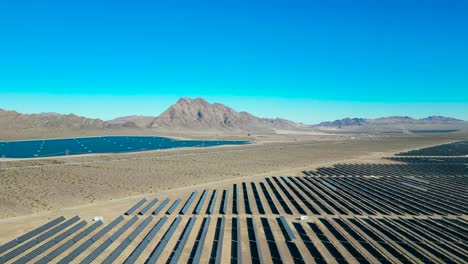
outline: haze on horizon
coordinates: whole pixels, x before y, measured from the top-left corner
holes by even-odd
[[[468,120],[468,22],[466,1],[364,1],[358,6],[351,1],[328,1],[324,3],[312,3],[308,1],[223,3],[216,2],[178,3],[156,3],[145,1],[137,4],[114,1],[81,1],[77,3],[54,1],[29,2],[21,1],[0,4],[0,32],[3,39],[0,43],[0,108],[27,113],[49,112],[70,113],[107,120],[124,115],[158,115],[181,97],[200,97],[263,117],[280,117],[309,124],[349,117],[411,116],[417,118],[440,115]]]

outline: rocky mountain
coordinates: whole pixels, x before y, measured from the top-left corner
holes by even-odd
[[[105,128],[106,124],[103,120],[86,118],[72,114],[62,115],[64,114],[51,113],[29,114],[22,114],[15,111],[9,111],[0,109],[0,127],[3,129],[19,130],[32,129],[98,129]]]
[[[437,125],[468,124],[467,122],[453,118],[440,116],[430,116],[426,118],[416,119],[406,116],[392,116],[373,119],[359,118],[346,118],[329,122],[323,122],[314,126],[307,126],[284,119],[276,118],[260,118],[246,112],[239,112],[229,107],[219,103],[210,103],[201,98],[192,99],[188,98],[182,98],[157,117],[149,116],[139,116],[135,115],[122,117],[107,121],[83,117],[72,114],[45,113],[35,114],[22,114],[15,111],[0,110],[0,128],[5,131],[38,130],[44,131],[71,130],[78,130],[82,131],[102,129],[137,128],[149,128],[158,130],[207,131],[246,132],[272,132],[276,130],[304,130],[312,128],[342,128],[365,127],[390,127],[406,125]]]
[[[430,116],[426,118],[416,119],[411,117],[405,116],[391,116],[389,117],[385,117],[373,119],[357,118],[346,118],[329,122],[323,122],[314,126],[318,127],[322,127],[341,128],[348,127],[371,126],[379,126],[386,125],[390,126],[395,125],[420,125],[443,124],[454,124],[463,122],[465,121],[449,117],[437,116]]]
[[[429,116],[429,117],[421,119],[421,120],[426,121],[435,122],[446,123],[459,122],[463,122],[463,120],[448,117],[440,116]]]
[[[170,107],[160,115],[156,117],[148,116],[139,116],[135,115],[122,117],[107,121],[96,119],[92,119],[71,114],[66,115],[55,113],[23,114],[13,111],[0,110],[0,127],[5,130],[15,131],[40,129],[42,131],[47,131],[48,129],[73,130],[86,130],[107,129],[130,128],[149,128],[163,130],[208,131],[241,131],[245,132],[250,131],[254,132],[257,131],[274,131],[275,129],[286,130],[305,128],[305,126],[288,120],[277,118],[273,119],[269,118],[260,118],[246,112],[238,112],[231,108],[219,103],[215,103],[211,104],[201,98],[194,99],[186,98],[181,98],[178,102]]]
[[[152,116],[130,115],[132,116],[128,116],[116,118],[108,121],[106,121],[107,125],[111,127],[115,126],[132,127],[136,127],[145,128],[149,127],[152,122],[156,117]]]
[[[219,103],[215,103],[211,104],[201,98],[192,99],[188,98],[180,98],[178,102],[170,107],[159,116],[154,119],[150,125],[151,128],[170,130],[174,129],[185,130],[208,130],[231,131],[252,131],[282,129],[297,129],[303,127],[303,125],[288,120],[276,118],[277,119],[264,118],[260,118],[246,112],[238,112],[231,108]]]

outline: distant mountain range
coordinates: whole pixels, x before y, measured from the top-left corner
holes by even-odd
[[[448,124],[467,123],[458,119],[440,116],[432,116],[420,119],[416,119],[405,116],[393,116],[374,119],[360,118],[348,118],[327,122],[323,122],[317,125],[309,126],[284,119],[276,118],[260,118],[246,112],[239,112],[229,107],[219,103],[212,104],[201,98],[192,99],[188,98],[182,98],[158,116],[139,116],[135,115],[122,117],[106,121],[78,116],[73,114],[64,115],[56,113],[22,114],[15,111],[0,110],[0,129],[15,131],[39,129],[43,131],[52,130],[89,130],[130,128],[141,129],[145,128],[149,129],[169,131],[195,131],[272,132],[276,130],[305,130],[317,128],[348,128],[368,126],[396,126],[418,124]]]
[[[15,111],[9,111],[0,109],[0,127],[7,129],[21,130],[28,129],[107,129],[130,128],[149,128],[159,130],[200,131],[205,131],[209,130],[218,131],[255,131],[262,132],[273,131],[278,128],[282,130],[307,128],[302,124],[293,122],[285,119],[275,118],[260,118],[246,112],[238,112],[231,108],[219,103],[210,104],[205,100],[201,98],[192,99],[188,98],[181,98],[175,104],[171,106],[159,116],[139,116],[135,115],[116,118],[108,121],[104,121],[100,119],[92,119],[71,114],[66,115],[55,113],[27,114],[22,114]]]
[[[449,117],[439,116],[430,116],[426,118],[416,119],[406,116],[392,116],[388,117],[385,117],[373,119],[361,118],[346,118],[338,120],[326,122],[322,122],[314,127],[322,127],[343,128],[350,127],[371,126],[373,125],[378,126],[385,125],[389,126],[396,125],[404,125],[427,124],[452,124],[464,122],[465,121]]]
[[[9,111],[0,109],[0,128],[7,130],[47,129],[101,129],[106,128],[107,124],[103,120],[86,118],[72,114],[67,114],[67,115],[55,113],[26,114],[22,114],[15,111]]]

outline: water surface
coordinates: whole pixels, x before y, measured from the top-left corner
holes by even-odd
[[[72,138],[64,139],[51,139],[39,140],[0,142],[0,157],[5,158],[23,158],[46,157],[84,154],[105,153],[121,153],[143,151],[166,149],[185,147],[206,147],[224,145],[236,145],[249,144],[249,141],[220,141],[184,140],[180,140],[162,137],[140,136],[107,136],[103,137]]]

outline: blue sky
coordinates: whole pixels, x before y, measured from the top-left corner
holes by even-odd
[[[194,1],[190,2],[178,1],[75,1],[4,1],[0,3],[0,108],[17,110],[24,113],[45,112],[73,113],[106,119],[129,114],[157,115],[180,97],[205,97],[208,101],[225,103],[236,109],[267,117],[282,117],[305,123],[313,123],[345,117],[376,117],[390,115],[407,115],[418,117],[433,115],[446,115],[468,120],[468,1],[343,1]]]

